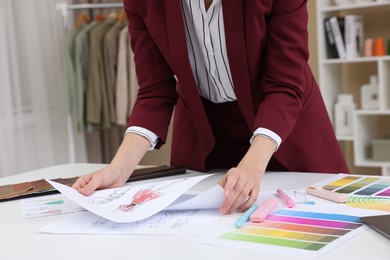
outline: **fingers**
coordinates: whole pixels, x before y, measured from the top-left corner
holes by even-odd
[[[79,177],[76,181],[72,186],[74,189],[78,190],[83,187],[86,186],[92,177],[91,175],[87,175]]]
[[[95,174],[90,174],[88,175],[82,176],[74,183],[72,187],[79,191],[82,194],[86,196],[87,196],[93,193],[96,189],[100,187],[102,183],[101,177],[99,175]]]
[[[256,174],[240,169],[236,168],[232,168],[219,182],[220,185],[224,187],[224,193],[226,198],[221,206],[220,211],[223,214],[229,214],[236,210],[239,212],[245,211],[247,209],[256,201],[259,191],[260,177]]]
[[[243,212],[250,208],[256,201],[259,193],[259,189],[252,189],[252,190],[249,195],[249,198],[240,206],[237,209],[238,212]]]
[[[94,175],[86,185],[78,190],[80,193],[87,196],[91,194],[97,189],[101,186],[102,182],[100,176],[98,175]]]
[[[219,179],[218,184],[223,188],[224,188],[227,180],[227,175],[226,174],[221,178]]]
[[[226,203],[231,203],[231,205],[227,213],[228,214],[232,213],[234,211],[244,203],[248,200],[248,194],[249,194],[251,189],[251,185],[247,184],[245,184],[245,185],[241,190],[239,193],[237,189],[237,194],[233,194],[236,193],[235,188],[231,195],[227,200],[228,202]]]
[[[241,191],[242,187],[240,189],[239,185],[243,185],[244,184],[240,183],[237,184],[239,177],[239,174],[237,169],[236,168],[232,168],[226,175],[226,179],[224,187],[224,193],[226,197],[228,197],[230,196],[234,189]],[[237,185],[237,188],[236,186]]]
[[[95,190],[105,188],[110,188],[119,187],[123,186],[128,178],[127,172],[124,173],[112,167],[109,166],[86,175],[79,177],[72,187],[77,190],[82,194],[87,196],[92,194]]]

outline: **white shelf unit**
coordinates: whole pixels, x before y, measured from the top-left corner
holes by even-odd
[[[316,5],[317,11],[316,15],[318,48],[318,63],[319,85],[329,114],[333,123],[334,111],[334,106],[339,94],[352,94],[356,105],[356,109],[353,115],[353,134],[345,136],[338,135],[337,138],[344,148],[345,143],[352,143],[352,156],[347,160],[349,164],[355,167],[367,167],[383,175],[390,175],[390,161],[375,161],[372,159],[371,144],[373,139],[386,138],[390,138],[390,56],[385,56],[363,57],[352,59],[329,59],[326,50],[326,41],[323,20],[327,17],[335,15],[342,16],[349,14],[356,14],[364,16],[364,38],[372,38],[383,37],[386,43],[390,36],[390,1],[383,0],[369,1],[345,5],[335,5],[333,0],[317,0]],[[377,75],[379,88],[379,109],[373,110],[362,110],[361,103],[360,89],[363,84],[368,84],[371,75]]]

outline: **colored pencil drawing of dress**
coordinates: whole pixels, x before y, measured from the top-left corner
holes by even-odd
[[[125,212],[133,211],[136,208],[148,202],[160,197],[164,195],[165,194],[161,191],[165,188],[169,187],[169,186],[178,184],[178,183],[186,180],[186,178],[184,178],[168,184],[161,187],[158,187],[154,184],[145,189],[141,189],[134,194],[130,203],[125,204],[121,204],[118,206],[118,210]]]
[[[124,212],[132,211],[134,208],[139,206],[147,202],[157,198],[163,195],[164,194],[158,191],[154,191],[150,188],[146,189],[140,190],[133,196],[133,200],[128,204],[123,204],[119,205],[118,209]]]

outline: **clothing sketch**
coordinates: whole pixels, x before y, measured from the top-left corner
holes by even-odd
[[[116,190],[113,192],[107,197],[94,197],[89,200],[90,203],[97,204],[105,204],[120,198],[125,194],[132,188],[130,187],[124,187],[124,188],[117,190]]]
[[[153,185],[152,187],[145,189],[139,190],[133,197],[133,199],[130,204],[122,204],[117,208],[120,210],[124,212],[132,211],[134,208],[139,206],[147,202],[157,198],[163,195],[163,193],[157,191],[153,191],[152,189]]]
[[[134,194],[130,203],[126,204],[122,204],[118,206],[118,210],[125,212],[127,212],[131,211],[135,208],[140,206],[150,201],[160,197],[165,194],[164,193],[160,191],[169,186],[171,186],[177,184],[180,182],[187,180],[187,178],[183,178],[185,179],[179,179],[175,181],[169,183],[160,187],[156,187],[156,184],[154,184],[145,189],[141,189]]]

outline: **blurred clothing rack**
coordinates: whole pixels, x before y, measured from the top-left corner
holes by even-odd
[[[121,8],[123,7],[123,3],[105,3],[87,4],[74,4],[60,3],[58,4],[57,5],[57,9],[73,10],[76,9],[86,9],[105,8]]]
[[[57,10],[61,11],[63,25],[66,32],[69,28],[69,18],[68,20],[69,15],[69,11],[87,9],[97,9],[118,8],[123,8],[123,3],[110,3],[82,4],[73,4],[63,3],[59,3],[55,6]]]
[[[112,3],[80,4],[58,3],[55,8],[61,12],[63,29],[66,33],[70,28],[69,15],[69,11],[88,9],[100,9],[119,8],[123,8],[123,3]],[[67,120],[68,143],[69,151],[69,163],[76,163],[76,155],[75,140],[75,136],[73,124],[72,120],[71,115],[68,115]]]

